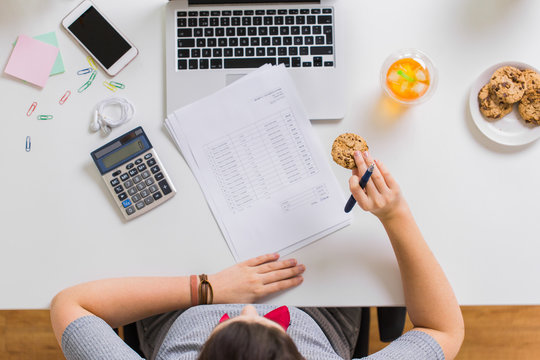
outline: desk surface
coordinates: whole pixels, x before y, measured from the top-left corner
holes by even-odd
[[[540,2],[533,0],[448,0],[442,1],[410,0],[405,7],[401,1],[343,1],[349,33],[346,55],[349,65],[347,118],[313,123],[323,145],[328,149],[328,162],[333,138],[343,132],[357,132],[367,139],[373,155],[383,160],[399,182],[428,243],[446,271],[461,304],[540,304],[540,288],[533,285],[540,270],[539,214],[540,192],[539,142],[512,148],[493,143],[477,130],[468,111],[468,91],[475,78],[488,67],[502,61],[521,61],[540,68],[540,50],[535,42]],[[177,197],[130,223],[123,222],[88,154],[107,140],[87,130],[97,102],[113,94],[101,84],[106,79],[102,70],[90,88],[79,95],[76,90],[86,81],[75,72],[87,66],[86,56],[60,28],[60,20],[79,2],[74,0],[3,0],[0,5],[0,60],[5,65],[18,34],[33,36],[55,30],[67,72],[51,77],[42,91],[2,74],[0,80],[3,164],[0,239],[0,308],[46,308],[54,293],[67,286],[96,278],[141,275],[172,275],[218,271],[234,262],[198,184],[163,127],[165,114],[164,71],[164,0],[94,1],[138,47],[141,55],[114,79],[127,85],[127,89],[115,93],[134,102],[137,114],[130,124],[114,130],[111,137],[142,124],[178,189]],[[399,274],[389,241],[377,219],[355,207],[354,224],[292,254],[307,266],[304,283],[298,288],[271,298],[269,302],[296,305],[387,305],[404,303]],[[384,104],[378,78],[381,64],[390,53],[403,47],[417,47],[430,55],[439,71],[439,86],[434,96],[425,104],[394,114]],[[33,100],[39,103],[35,114],[54,114],[54,120],[40,121],[25,114]],[[349,173],[336,166],[332,167],[345,192]],[[57,103],[68,88],[73,94],[63,106]],[[32,152],[25,152],[24,146],[27,135],[32,137]]]

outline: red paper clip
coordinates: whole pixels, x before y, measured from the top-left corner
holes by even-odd
[[[28,110],[26,115],[29,116],[31,115],[36,108],[37,106],[37,102],[33,102]]]
[[[66,92],[59,101],[59,104],[62,105],[65,103],[71,94],[71,93],[68,89]]]

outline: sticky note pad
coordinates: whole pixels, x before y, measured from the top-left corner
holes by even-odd
[[[55,32],[50,32],[48,33],[32,37],[35,39],[47,43],[56,47],[57,48],[59,48],[58,43],[58,41]],[[53,75],[65,72],[65,70],[63,60],[60,52],[59,51],[55,62],[51,71],[50,75]]]
[[[25,35],[20,35],[9,59],[4,71],[5,73],[39,86],[44,87],[47,81],[57,57],[59,51],[57,47],[29,37]]]

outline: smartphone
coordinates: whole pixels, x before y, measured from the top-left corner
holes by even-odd
[[[80,4],[62,20],[62,25],[76,40],[110,76],[115,76],[119,72],[137,56],[138,52],[137,48],[101,13],[91,1],[85,0]]]

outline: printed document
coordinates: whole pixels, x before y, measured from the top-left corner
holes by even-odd
[[[333,174],[285,67],[266,65],[212,95],[178,110],[168,116],[165,125],[197,179],[225,239],[236,261],[242,261],[258,255],[275,252],[286,255],[349,224],[352,217],[343,211],[346,200],[342,190]]]

